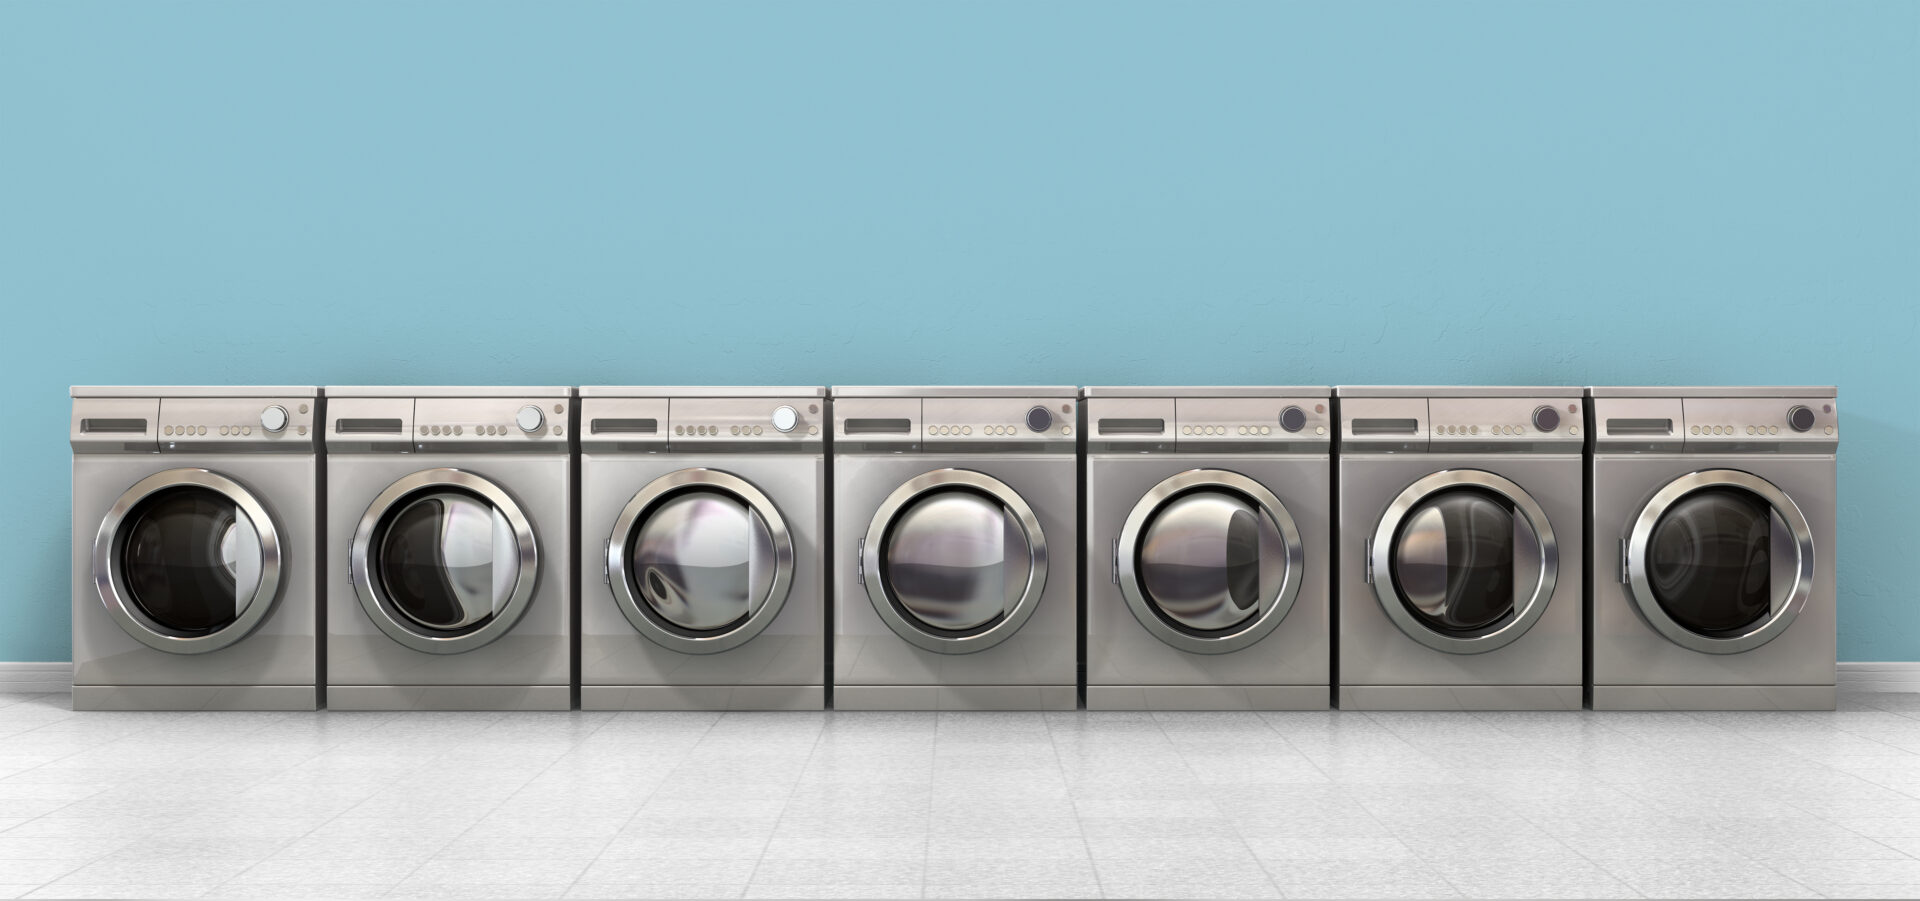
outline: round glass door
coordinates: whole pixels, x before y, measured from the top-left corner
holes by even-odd
[[[1627,585],[1641,613],[1658,631],[1682,646],[1709,653],[1736,653],[1760,646],[1783,632],[1803,608],[1813,580],[1814,546],[1805,519],[1789,496],[1764,479],[1735,470],[1712,470],[1682,476],[1661,489],[1637,517],[1627,544]]]
[[[382,632],[408,647],[432,653],[460,653],[488,644],[512,628],[529,606],[537,572],[536,546],[531,526],[513,499],[494,483],[462,470],[436,468],[404,477],[379,494],[364,515],[351,548],[352,580],[364,610]]]
[[[668,648],[688,653],[712,653],[737,647],[764,631],[784,605],[792,579],[793,547],[786,525],[772,501],[745,479],[717,470],[693,469],[668,474],[643,487],[617,517],[607,548],[608,581],[624,616],[646,637]]]
[[[1369,575],[1384,612],[1406,635],[1431,648],[1457,654],[1483,653],[1507,645],[1524,634],[1544,613],[1557,581],[1558,553],[1551,526],[1543,510],[1517,483],[1479,469],[1438,472],[1416,481],[1395,498],[1381,518],[1369,548]]]
[[[1036,608],[1047,576],[1047,546],[1036,516],[1016,491],[997,479],[970,470],[948,469],[924,474],[897,488],[878,509],[859,551],[858,573],[877,612],[897,634],[917,646],[942,653],[971,653],[996,645],[1019,630]]]
[[[108,612],[128,634],[150,647],[182,655],[222,649],[245,637],[264,620],[278,596],[281,555],[276,527],[258,500],[235,481],[203,469],[179,469],[158,473],[135,484],[111,507],[100,528],[94,548],[94,580]]]
[[[1217,470],[1192,470],[1166,479],[1145,494],[1126,519],[1115,547],[1117,575],[1123,597],[1142,625],[1170,646],[1197,653],[1224,653],[1248,646],[1266,636],[1288,614],[1300,588],[1304,556],[1295,522],[1279,500],[1260,483],[1236,473]]]

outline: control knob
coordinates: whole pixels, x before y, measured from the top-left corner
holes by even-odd
[[[1537,429],[1543,432],[1551,432],[1558,428],[1562,417],[1553,406],[1541,405],[1534,410],[1532,416],[1532,423]]]
[[[1051,426],[1053,422],[1053,414],[1043,406],[1034,406],[1026,413],[1026,423],[1029,429],[1034,432],[1046,432]]]
[[[528,405],[521,408],[516,415],[516,424],[523,432],[532,433],[538,432],[544,424],[544,414],[538,406]]]
[[[798,416],[796,409],[790,405],[781,405],[772,412],[771,423],[776,430],[783,433],[790,432],[797,426]]]
[[[1281,411],[1279,418],[1279,425],[1285,431],[1291,433],[1298,432],[1305,426],[1307,419],[1305,412],[1299,407],[1294,405],[1289,405]]]
[[[263,430],[270,433],[277,433],[283,431],[287,426],[289,419],[288,411],[280,405],[270,405],[260,413],[260,423]]]
[[[1816,416],[1811,409],[1803,405],[1795,405],[1788,411],[1787,420],[1790,427],[1797,432],[1806,432],[1812,429],[1816,421]]]

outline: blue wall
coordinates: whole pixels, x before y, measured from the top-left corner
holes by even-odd
[[[1839,383],[1843,408],[1840,656],[1849,660],[1920,660],[1920,598],[1914,587],[1920,247],[1920,4],[1909,2],[988,2],[958,3],[0,3],[0,297],[7,311],[7,514],[0,522],[0,661],[68,657],[68,385],[75,383]]]

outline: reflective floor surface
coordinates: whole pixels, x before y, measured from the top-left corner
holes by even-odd
[[[1839,713],[1605,714],[913,714],[71,713],[66,695],[0,695],[0,897],[1456,897],[1920,897],[1920,694],[1843,694]]]

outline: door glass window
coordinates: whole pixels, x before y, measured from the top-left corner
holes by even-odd
[[[479,629],[496,616],[510,598],[520,575],[520,550],[511,525],[502,513],[479,497],[461,491],[441,489],[410,495],[389,511],[380,537],[374,543],[374,565],[389,603],[408,620],[435,633],[463,634]]]
[[[653,611],[670,624],[690,631],[711,631],[738,625],[766,600],[775,577],[775,546],[765,522],[746,502],[730,494],[714,491],[686,491],[659,503],[630,535],[626,551],[628,577],[637,593]]]
[[[1144,529],[1137,550],[1141,587],[1156,609],[1176,625],[1193,631],[1214,631],[1235,627],[1256,615],[1261,598],[1278,590],[1285,575],[1285,548],[1278,526],[1267,512],[1235,492],[1204,490],[1181,495],[1162,505]]]
[[[892,599],[911,616],[933,628],[955,632],[976,632],[992,627],[1024,594],[1033,571],[1032,548],[1018,519],[998,501],[973,491],[953,489],[928,492],[897,514],[885,539],[882,577]]]
[[[1519,590],[1531,591],[1533,587],[1516,585],[1516,551],[1533,545],[1532,532],[1508,500],[1490,492],[1461,488],[1438,492],[1421,501],[1406,514],[1396,538],[1391,560],[1393,580],[1406,607],[1428,627],[1447,633],[1470,633],[1489,629],[1515,613]]]
[[[1648,540],[1646,570],[1653,596],[1670,617],[1689,630],[1711,636],[1720,633],[1741,632],[1770,615],[1774,536],[1787,534],[1784,527],[1776,529],[1771,505],[1747,492],[1736,488],[1710,488],[1690,493],[1673,504],[1658,519]]]
[[[141,501],[125,520],[119,562],[126,591],[134,605],[156,624],[190,636],[212,634],[234,623],[253,601],[261,583],[263,550],[256,526],[227,496],[207,488],[184,486],[161,490]]]

